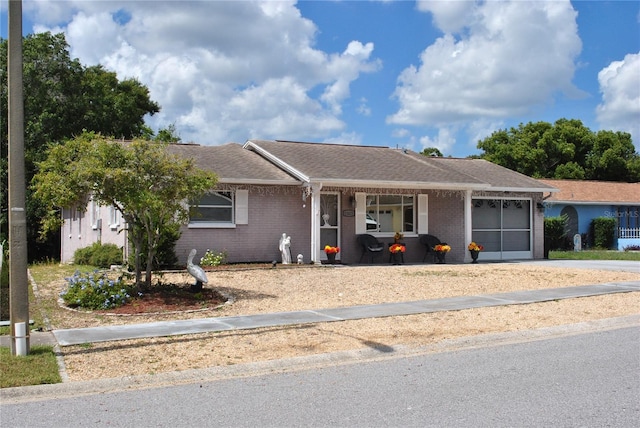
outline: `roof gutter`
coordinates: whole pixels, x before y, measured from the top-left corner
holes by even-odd
[[[576,205],[585,205],[608,206],[614,206],[612,207],[621,206],[640,206],[640,202],[627,202],[615,201],[603,202],[585,201],[563,200],[549,200],[549,199],[544,202],[549,205],[557,204]]]
[[[548,193],[559,192],[559,189],[551,188],[524,188],[504,187],[491,187],[485,190],[508,192],[522,192],[541,193],[550,192]]]
[[[450,183],[434,182],[417,182],[413,181],[409,182],[399,181],[381,181],[347,180],[335,179],[315,178],[310,181],[317,182],[322,182],[324,187],[339,187],[374,188],[428,189],[451,190],[487,190],[486,184],[470,183],[458,183],[454,184]]]
[[[217,183],[226,184],[230,184],[253,185],[275,185],[294,186],[298,186],[302,184],[299,180],[266,180],[246,179],[220,178]]]

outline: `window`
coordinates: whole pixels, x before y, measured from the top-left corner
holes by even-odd
[[[118,209],[114,206],[112,205],[110,208],[110,213],[109,218],[110,228],[112,229],[116,229],[119,225],[119,213]]]
[[[98,229],[98,221],[100,217],[100,207],[98,203],[94,200],[92,200],[91,203],[91,220],[90,218],[92,229]]]
[[[372,232],[393,233],[397,232],[408,233],[415,233],[414,225],[415,223],[414,212],[414,201],[415,199],[413,195],[372,195],[368,194],[366,197],[365,222],[367,232]]]
[[[196,203],[191,204],[189,227],[193,228],[224,227],[236,227],[236,225],[243,225],[248,224],[249,218],[249,193],[247,189],[237,189],[232,192],[213,192],[206,194]]]

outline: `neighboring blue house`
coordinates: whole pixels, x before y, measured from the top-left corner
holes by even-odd
[[[566,214],[568,218],[568,236],[573,236],[577,233],[590,240],[590,227],[593,219],[599,217],[614,217],[617,221],[614,246],[620,251],[630,246],[640,246],[640,183],[631,183],[575,180],[556,180],[542,179],[541,181],[559,190],[559,192],[552,193],[543,201],[545,217],[553,217]]]

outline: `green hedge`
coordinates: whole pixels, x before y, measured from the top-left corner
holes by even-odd
[[[123,263],[122,249],[114,244],[103,244],[96,242],[90,246],[76,250],[74,254],[74,263],[81,265],[89,265],[104,268],[108,268],[112,265],[119,265]]]
[[[613,247],[615,237],[616,219],[611,217],[599,217],[593,219],[591,225],[593,238],[595,247],[609,249]]]
[[[548,217],[544,219],[544,231],[546,246],[549,250],[565,249],[567,242],[566,230],[567,226],[568,217],[566,216]]]

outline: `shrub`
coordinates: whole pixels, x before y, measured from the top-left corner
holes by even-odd
[[[98,267],[107,268],[113,265],[122,264],[123,260],[122,254],[122,250],[114,244],[101,244],[100,242],[96,242],[90,246],[79,249],[74,253],[74,263],[81,265],[90,265]]]
[[[600,217],[592,219],[591,227],[593,231],[592,235],[594,239],[594,245],[599,248],[611,248],[613,245],[615,234],[616,222],[615,218],[609,217]]]
[[[66,278],[67,286],[60,294],[66,305],[70,307],[79,307],[87,309],[108,309],[120,306],[128,302],[135,291],[134,286],[125,284],[121,278],[109,279],[105,272],[96,271],[82,274],[77,270],[72,277]]]
[[[227,259],[227,255],[226,251],[219,252],[215,253],[208,249],[205,254],[200,261],[201,266],[208,267],[218,266],[222,264],[225,264]]]
[[[640,251],[640,245],[631,245],[624,247],[623,251]]]
[[[544,231],[545,239],[548,244],[548,248],[552,250],[565,248],[567,239],[566,234],[566,230],[568,217],[566,216],[549,217],[544,219]]]

